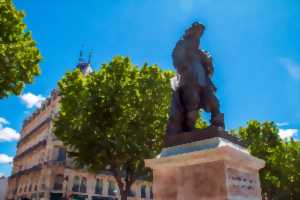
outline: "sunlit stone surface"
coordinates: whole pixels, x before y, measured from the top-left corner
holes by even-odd
[[[266,165],[264,161],[254,157],[249,154],[246,149],[238,145],[232,143],[223,138],[211,138],[205,140],[163,149],[160,155],[156,158],[145,161],[147,166],[153,169],[154,178],[153,183],[155,200],[261,200],[261,192],[258,171]]]

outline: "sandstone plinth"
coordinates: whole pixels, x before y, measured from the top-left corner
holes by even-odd
[[[154,196],[154,200],[261,200],[261,193],[259,177],[259,169],[263,168],[266,163],[262,160],[254,157],[243,147],[223,138],[215,137],[186,144],[164,148],[160,155],[154,159],[145,160],[146,166],[152,168],[154,178],[153,182]]]

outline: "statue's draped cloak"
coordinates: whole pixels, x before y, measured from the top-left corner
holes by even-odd
[[[173,63],[178,73],[177,78],[179,82],[177,85],[179,86],[188,85],[196,85],[202,87],[206,87],[208,84],[208,78],[203,65],[201,62],[202,59],[200,58],[201,54],[200,50],[197,48],[199,47],[194,44],[198,44],[193,41],[194,40],[188,39],[184,39],[186,40],[181,39],[176,45],[176,46],[173,51]],[[174,90],[174,85],[173,88]]]

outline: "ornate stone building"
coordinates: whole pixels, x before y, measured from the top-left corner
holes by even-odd
[[[100,174],[93,174],[83,169],[78,169],[74,167],[71,160],[66,154],[65,148],[60,140],[58,140],[52,132],[53,124],[52,119],[58,111],[58,107],[60,98],[58,94],[57,90],[53,90],[50,97],[45,100],[40,108],[35,111],[31,116],[24,121],[21,133],[21,138],[17,146],[17,152],[13,164],[12,174],[9,178],[6,196],[7,200],[20,200],[24,199],[41,200],[59,200],[64,198],[78,200],[84,199],[87,200],[115,200],[120,199],[117,185],[115,179],[108,170]],[[152,188],[151,183],[143,180],[137,180],[132,187],[132,191],[130,195],[130,199],[135,200],[141,200],[152,199]],[[81,61],[78,66],[84,73],[89,73],[91,70],[90,64]]]
[[[7,186],[7,178],[3,176],[0,175],[0,200],[4,200],[6,190]]]

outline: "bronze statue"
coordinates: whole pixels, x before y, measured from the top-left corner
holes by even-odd
[[[171,83],[173,91],[173,96],[170,116],[167,128],[167,135],[178,134],[184,132],[189,132],[195,130],[195,125],[198,115],[200,109],[211,113],[211,126],[220,128],[224,130],[224,116],[219,109],[219,102],[216,96],[215,97],[216,88],[211,80],[214,70],[212,62],[212,58],[208,52],[201,49],[200,44],[200,39],[205,29],[204,25],[197,22],[194,22],[191,27],[187,29],[183,37],[177,43],[172,53],[173,63],[178,74],[172,78]]]

